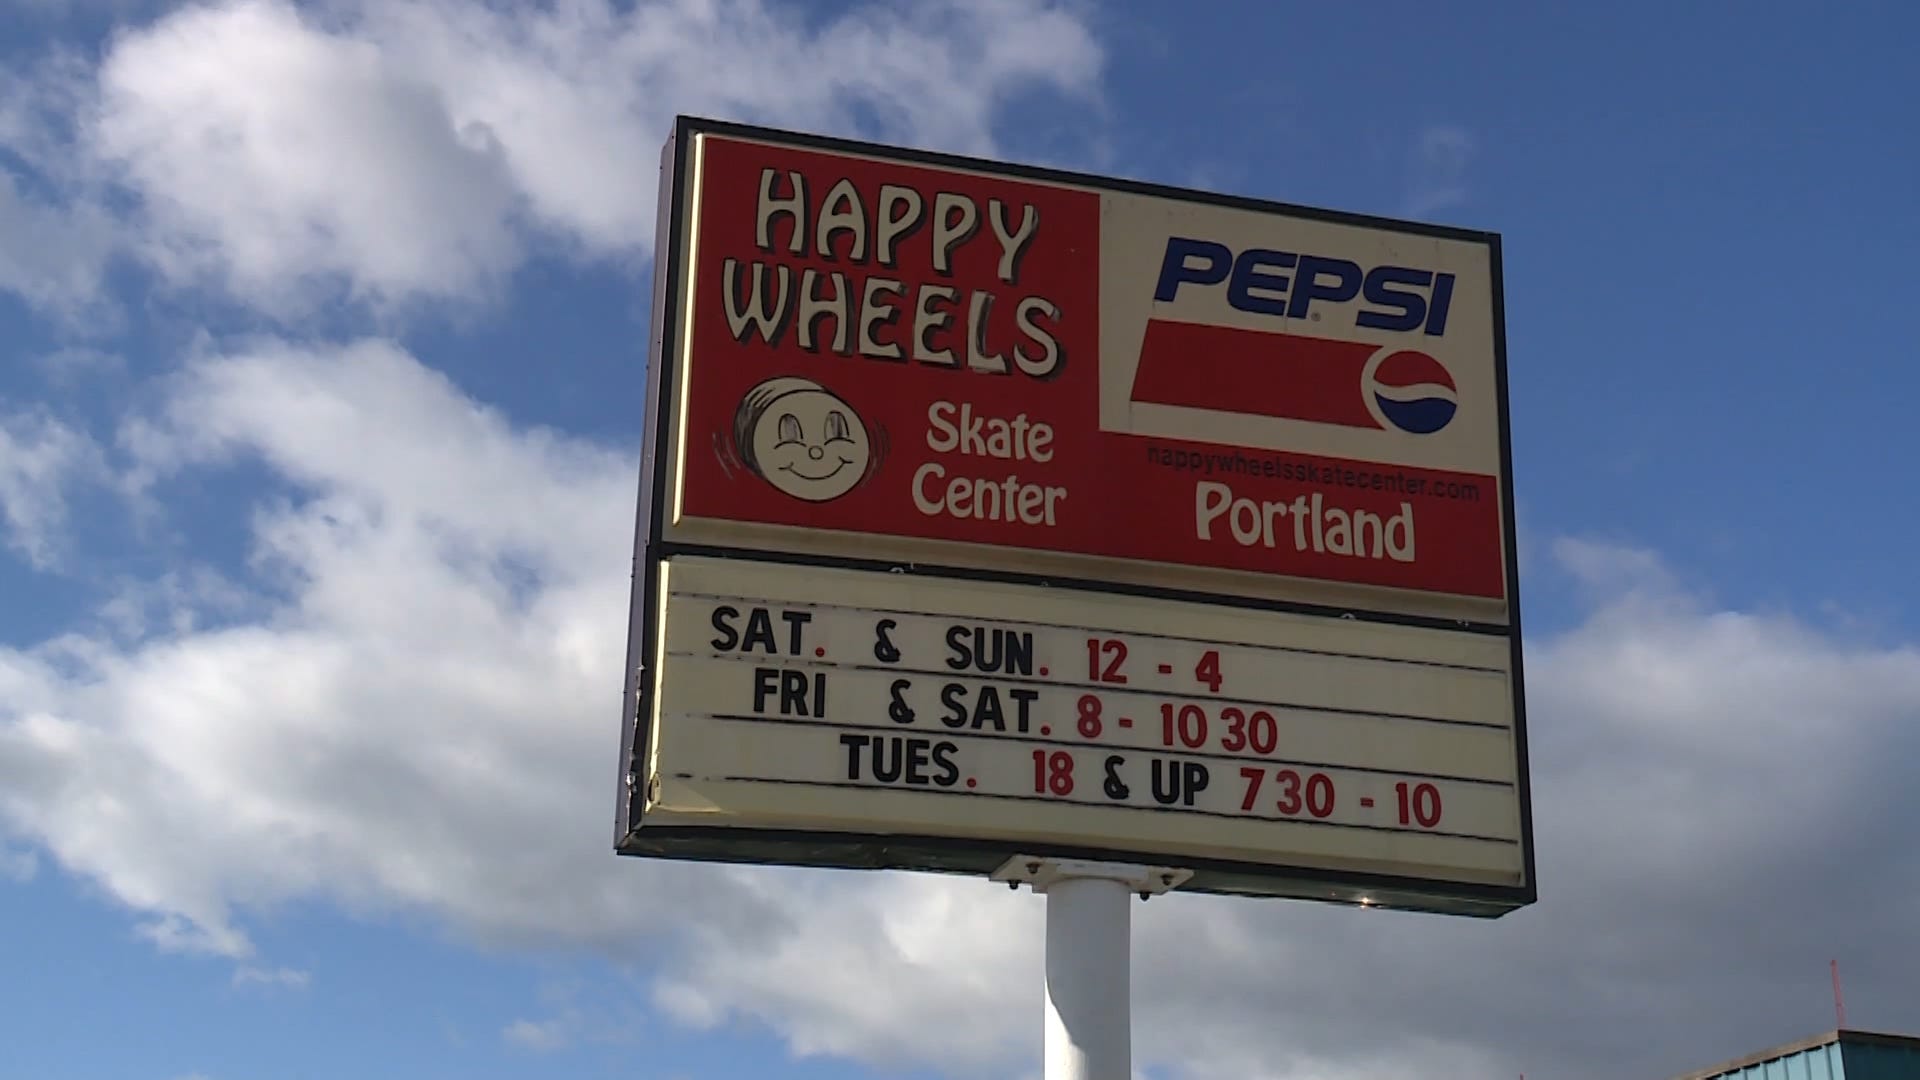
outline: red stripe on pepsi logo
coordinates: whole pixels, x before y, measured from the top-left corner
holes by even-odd
[[[1376,429],[1381,428],[1361,391],[1364,371],[1379,345],[1154,319],[1147,326],[1131,393],[1131,401]]]
[[[1374,379],[1378,385],[1388,387],[1409,387],[1421,384],[1431,384],[1455,390],[1456,386],[1449,372],[1433,357],[1419,351],[1403,350],[1384,358],[1375,371]]]

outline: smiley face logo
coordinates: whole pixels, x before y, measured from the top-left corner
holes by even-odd
[[[798,377],[777,377],[758,384],[744,396],[734,418],[734,442],[741,464],[783,493],[808,502],[826,502],[846,494],[868,476],[876,460],[866,424],[844,400],[813,381]]]

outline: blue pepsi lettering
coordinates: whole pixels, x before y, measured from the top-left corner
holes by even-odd
[[[1439,336],[1443,334],[1454,286],[1455,275],[1446,273],[1440,273],[1436,275],[1424,333],[1431,336]]]
[[[1289,279],[1286,275],[1267,272],[1263,267],[1292,268],[1297,258],[1293,254],[1262,249],[1248,249],[1235,261],[1228,291],[1229,302],[1237,309],[1264,313],[1282,317],[1287,315],[1286,291],[1289,287]],[[1252,291],[1255,287],[1270,295],[1255,295]]]
[[[1385,264],[1368,270],[1351,260],[1250,247],[1236,257],[1230,248],[1215,241],[1182,237],[1169,237],[1153,295],[1157,302],[1173,302],[1183,285],[1204,288],[1226,284],[1226,301],[1237,310],[1297,320],[1312,317],[1315,303],[1342,304],[1359,299],[1366,305],[1354,316],[1354,324],[1362,328],[1440,336],[1444,334],[1455,284],[1455,274]]]
[[[1397,267],[1379,267],[1367,277],[1363,291],[1366,301],[1378,308],[1397,309],[1397,315],[1375,310],[1362,312],[1356,319],[1356,325],[1366,328],[1404,332],[1419,328],[1428,311],[1426,301],[1420,294],[1391,288],[1396,285],[1426,288],[1432,284],[1434,275],[1427,271]],[[1446,313],[1444,300],[1437,298],[1436,306],[1438,326],[1428,331],[1436,337],[1443,328]],[[1450,291],[1451,275],[1441,275],[1447,279]]]
[[[1171,301],[1182,283],[1190,282],[1205,285],[1215,285],[1225,280],[1234,262],[1232,251],[1222,244],[1209,241],[1171,237],[1168,242],[1154,298],[1162,302]],[[1208,260],[1204,266],[1191,266],[1188,261],[1194,255]]]
[[[1338,303],[1353,299],[1360,291],[1362,283],[1361,269],[1357,264],[1344,260],[1312,256],[1304,256],[1299,261],[1298,281],[1288,313],[1289,318],[1300,319],[1307,318],[1312,302],[1317,299]],[[1327,285],[1321,281],[1322,274],[1333,274],[1337,280]]]

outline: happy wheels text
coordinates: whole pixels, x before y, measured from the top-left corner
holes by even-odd
[[[862,184],[851,177],[762,168],[753,207],[727,205],[719,213],[752,213],[759,259],[723,258],[717,268],[730,332],[735,340],[777,346],[787,336],[802,350],[1003,375],[1015,372],[1041,380],[1057,377],[1065,358],[1056,331],[1062,312],[1052,299],[1022,290],[1022,268],[1043,228],[1040,206],[992,198],[982,201],[961,192],[894,183]],[[990,247],[993,287],[961,286],[959,265],[983,245]],[[791,266],[781,255],[844,267]],[[1022,291],[1011,300],[1000,294],[1002,289]]]

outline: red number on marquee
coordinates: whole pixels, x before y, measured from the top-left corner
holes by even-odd
[[[1195,669],[1195,676],[1197,680],[1208,685],[1209,691],[1218,693],[1223,681],[1220,671],[1218,650],[1210,650],[1204,654]]]
[[[1276,774],[1283,787],[1283,794],[1277,805],[1283,814],[1293,815],[1305,810],[1314,817],[1324,818],[1332,814],[1335,804],[1335,793],[1332,780],[1323,773],[1313,773],[1304,779],[1294,770],[1288,769]]]
[[[1335,803],[1335,794],[1331,779],[1324,774],[1314,773],[1309,777],[1306,787],[1306,799],[1308,812],[1318,819],[1328,817],[1333,811]]]
[[[1087,645],[1089,660],[1089,679],[1097,682],[1125,683],[1129,680],[1119,671],[1127,656],[1125,643],[1117,639],[1106,639],[1088,638]],[[1102,653],[1109,654],[1110,659],[1105,669],[1101,670],[1100,661]]]
[[[1282,787],[1282,795],[1275,806],[1284,814],[1291,815],[1299,813],[1304,806],[1301,796],[1302,779],[1295,770],[1287,769],[1276,774],[1276,778]]]
[[[1078,729],[1083,738],[1092,739],[1099,737],[1102,728],[1101,713],[1101,705],[1099,699],[1091,694],[1084,694],[1078,700]]]
[[[1263,755],[1273,753],[1277,746],[1277,722],[1271,714],[1264,711],[1256,711],[1250,717],[1234,706],[1222,709],[1221,716],[1227,723],[1228,727],[1222,743],[1223,749],[1229,752],[1237,752],[1250,746],[1254,752]]]
[[[1068,796],[1073,790],[1073,758],[1066,751],[1056,751],[1050,754],[1043,750],[1033,750],[1032,755],[1034,763],[1035,792],[1042,793],[1049,791],[1058,796]]]
[[[1189,704],[1181,707],[1178,713],[1177,722],[1174,707],[1171,703],[1162,703],[1161,708],[1163,727],[1163,743],[1167,746],[1175,746],[1176,726],[1179,739],[1186,747],[1196,749],[1204,745],[1207,735],[1208,724],[1204,710],[1197,706]]]
[[[1241,776],[1247,781],[1247,785],[1242,806],[1243,811],[1249,811],[1253,809],[1257,795],[1265,776],[1265,770],[1260,768],[1243,767],[1239,770]]]
[[[1424,828],[1433,828],[1439,823],[1442,811],[1441,797],[1436,787],[1428,783],[1421,783],[1409,789],[1407,782],[1398,782],[1395,787],[1399,805],[1399,819],[1401,824],[1408,824],[1411,818]]]

